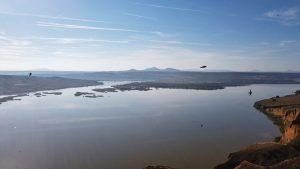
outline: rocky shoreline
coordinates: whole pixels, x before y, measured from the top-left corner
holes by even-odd
[[[250,146],[239,151],[234,153],[231,153],[228,158],[228,161],[223,164],[216,166],[215,169],[295,169],[300,168],[300,96],[298,91],[294,95],[290,95],[282,97],[277,96],[272,98],[259,101],[254,104],[256,108],[268,116],[275,124],[279,126],[282,132],[282,136],[278,138],[271,142],[258,143]]]
[[[300,94],[298,90],[294,95],[290,95],[282,97],[277,96],[272,98],[259,101],[254,104],[255,109],[256,108],[265,114],[280,128],[282,132],[282,136],[280,138],[276,138],[274,141],[258,143],[247,147],[242,149],[238,152],[230,153],[226,162],[215,167],[214,169],[300,169]],[[149,166],[143,169],[177,169],[166,166]]]

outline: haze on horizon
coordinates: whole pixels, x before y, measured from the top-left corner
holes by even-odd
[[[201,65],[208,65],[211,70],[250,71],[254,70],[269,71],[285,71],[289,70],[300,71],[300,3],[296,0],[280,0],[266,1],[256,0],[244,2],[236,0],[232,1],[222,0],[171,0],[74,0],[12,0],[0,2],[0,70],[30,70],[42,68],[47,68],[53,70],[64,70],[89,71],[143,69],[149,67],[188,69],[197,69]]]

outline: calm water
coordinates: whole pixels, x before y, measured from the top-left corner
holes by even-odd
[[[267,117],[253,108],[253,104],[257,100],[274,96],[288,94],[300,88],[300,85],[255,85],[244,87],[231,87],[223,90],[207,91],[163,89],[144,92],[140,91],[134,91],[104,94],[104,98],[85,98],[72,96],[77,91],[90,91],[93,87],[60,90],[64,94],[60,96],[49,95],[45,97],[38,98],[32,95],[23,98],[19,101],[8,102],[0,105],[0,169],[7,169],[141,169],[147,165],[156,164],[167,165],[184,169],[208,169],[224,161],[229,153],[237,150],[247,145],[260,141],[268,141],[280,135],[279,130]],[[250,88],[255,92],[250,98],[247,93]]]

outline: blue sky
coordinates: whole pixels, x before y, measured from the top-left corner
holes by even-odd
[[[141,69],[154,66],[163,68],[170,67],[181,69],[196,69],[201,65],[208,65],[210,70],[224,70],[247,71],[257,70],[270,71],[284,71],[291,70],[300,71],[300,2],[296,0],[253,0],[249,1],[231,0],[104,0],[0,0],[0,70],[26,70],[44,68],[59,70],[84,70],[88,71],[113,70],[124,70],[132,68]]]

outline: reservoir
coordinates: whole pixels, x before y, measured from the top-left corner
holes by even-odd
[[[42,97],[35,97],[32,92],[29,96],[22,97],[20,101],[7,102],[0,105],[0,169],[141,169],[149,165],[165,165],[183,169],[209,169],[225,161],[229,153],[236,151],[248,145],[264,141],[270,141],[281,134],[278,128],[268,118],[253,107],[254,102],[262,99],[290,94],[300,89],[300,85],[250,85],[252,86],[231,87],[221,90],[154,89],[150,91],[129,91],[113,93],[96,93],[105,96],[97,98],[74,97],[75,92],[94,92],[91,90],[102,86],[77,88],[58,90],[63,95],[49,95]],[[109,86],[116,83],[106,82],[104,86]],[[253,92],[252,96],[247,95],[250,88]]]

